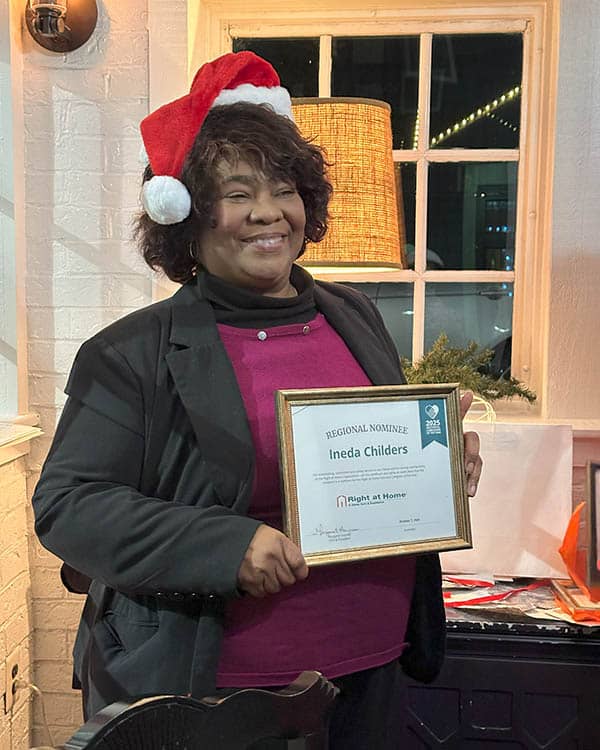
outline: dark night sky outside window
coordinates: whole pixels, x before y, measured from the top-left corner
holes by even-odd
[[[515,240],[517,166],[515,162],[492,162],[466,163],[429,164],[428,217],[428,230],[427,247],[430,255],[433,250],[442,262],[437,268],[463,270],[489,270],[512,271],[514,266]]]
[[[481,108],[517,86],[521,87],[522,69],[522,37],[517,34],[481,34],[477,35],[448,35],[434,36],[432,50],[432,63],[430,137],[436,137]],[[438,146],[444,148],[519,148],[520,96],[511,99],[493,111],[446,137]]]
[[[319,38],[289,38],[279,39],[239,38],[233,40],[233,51],[237,52],[245,50],[249,50],[269,61],[278,73],[282,84],[290,93],[291,97],[318,97],[319,57]]]

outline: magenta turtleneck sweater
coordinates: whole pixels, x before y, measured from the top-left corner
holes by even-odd
[[[312,568],[307,579],[264,599],[247,596],[228,605],[217,683],[219,687],[275,686],[289,683],[303,670],[316,669],[330,678],[384,664],[398,657],[402,651],[414,580],[414,557],[401,556]],[[301,315],[303,322],[275,325],[267,318],[270,325],[259,328],[242,327],[219,323],[219,333],[233,365],[247,412],[256,455],[255,484],[249,514],[277,528],[282,528],[280,481],[273,391],[280,389],[371,385],[370,381],[341,338],[321,315],[312,310]]]

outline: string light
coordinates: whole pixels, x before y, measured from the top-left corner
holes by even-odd
[[[413,137],[413,150],[417,149],[418,147],[419,132],[420,126],[420,121],[419,112],[417,111],[414,128]]]
[[[488,116],[489,118],[494,119],[502,125],[506,127],[514,132],[518,132],[519,128],[513,123],[502,118],[491,112]]]
[[[430,146],[436,146],[449,137],[457,133],[483,117],[492,117],[495,110],[513,100],[519,96],[521,92],[521,86],[516,86],[511,89],[500,96],[473,111],[460,120],[454,123],[452,126],[440,131],[438,135],[431,138]],[[514,126],[504,121],[500,120],[502,124],[517,130]]]

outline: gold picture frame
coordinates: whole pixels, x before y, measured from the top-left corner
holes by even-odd
[[[471,528],[464,465],[464,448],[458,384],[438,384],[319,389],[283,390],[275,392],[282,485],[284,531],[301,549],[309,565],[319,565],[393,555],[463,549],[472,547]]]

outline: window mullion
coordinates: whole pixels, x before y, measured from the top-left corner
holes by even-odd
[[[427,160],[423,157],[417,161],[416,192],[415,243],[415,270],[417,277],[413,285],[413,337],[412,348],[414,361],[422,357],[424,352],[425,310],[425,281],[423,277],[426,267],[427,217],[427,201],[428,167]]]
[[[427,191],[428,175],[427,162],[425,155],[428,145],[428,139],[430,115],[430,90],[431,68],[432,34],[426,33],[420,36],[419,85],[418,111],[419,129],[417,143],[417,149],[419,156],[417,163],[416,186],[415,248],[415,270],[420,276],[426,268],[427,219]]]
[[[417,163],[416,186],[415,248],[415,270],[419,275],[423,273],[426,267],[427,217],[427,180],[428,176],[427,163],[424,155],[428,146],[428,139],[430,114],[430,90],[431,68],[432,34],[426,33],[420,36],[419,85],[418,110],[419,128],[417,143],[417,149],[419,156]]]
[[[419,90],[417,115],[418,123],[418,137],[415,145],[422,154],[427,149],[429,144],[430,111],[431,74],[432,52],[432,34],[428,33],[423,33],[420,37],[419,74]]]
[[[425,281],[422,277],[415,280],[413,287],[413,329],[412,352],[412,361],[415,362],[422,358],[424,353],[425,312]]]
[[[417,118],[419,124],[414,145],[419,155],[417,163],[416,186],[415,247],[415,263],[414,267],[417,277],[413,286],[413,330],[412,353],[413,361],[420,359],[424,352],[425,310],[425,282],[422,275],[426,269],[428,165],[424,155],[428,147],[430,114],[432,33],[425,33],[420,36],[419,76],[419,89]]]
[[[416,170],[416,193],[415,240],[415,254],[414,269],[420,276],[426,269],[427,224],[427,206],[428,184],[428,163],[425,157],[418,159]]]
[[[331,97],[332,54],[332,35],[320,35],[319,58],[319,97]]]

